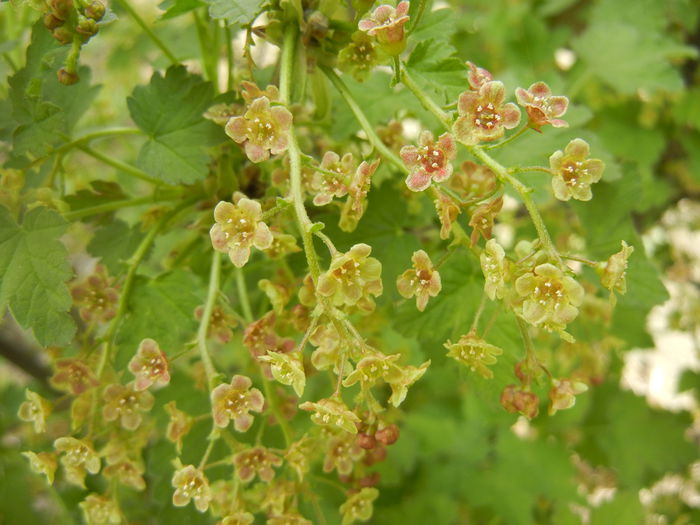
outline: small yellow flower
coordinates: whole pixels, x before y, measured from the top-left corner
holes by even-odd
[[[172,499],[173,505],[179,507],[186,506],[192,499],[198,511],[202,512],[206,512],[212,497],[208,480],[202,471],[196,468],[192,465],[186,465],[175,472],[172,481],[172,485],[175,489]]]
[[[259,203],[241,196],[235,204],[224,201],[219,202],[214,211],[215,223],[210,230],[210,237],[215,250],[228,254],[230,259],[235,266],[242,267],[248,262],[252,246],[262,250],[269,248],[274,238],[268,227],[262,220],[262,209]]]
[[[35,433],[42,433],[46,431],[46,419],[51,412],[52,407],[50,402],[31,390],[27,389],[25,391],[26,401],[21,404],[18,410],[18,416],[22,421],[33,423]]]

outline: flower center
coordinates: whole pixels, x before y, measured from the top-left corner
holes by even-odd
[[[497,126],[503,118],[498,111],[497,112],[492,102],[485,105],[479,104],[476,108],[474,118],[474,122],[475,126],[490,130]]]
[[[431,174],[443,168],[445,163],[445,156],[443,152],[433,146],[424,146],[418,159],[426,171]]]

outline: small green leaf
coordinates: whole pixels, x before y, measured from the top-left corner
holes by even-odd
[[[209,14],[214,19],[222,19],[226,21],[228,25],[246,25],[251,23],[261,11],[265,0],[207,0],[209,7]]]
[[[68,228],[68,223],[56,212],[44,207],[34,208],[24,216],[22,223],[18,224],[6,208],[0,206],[0,305],[8,305],[17,322],[26,329],[32,329],[37,341],[43,345],[68,343],[74,334],[76,327],[68,312],[72,302],[66,282],[72,277],[72,271],[67,258],[68,252],[59,239]]]

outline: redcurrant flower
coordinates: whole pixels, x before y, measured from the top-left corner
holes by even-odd
[[[228,254],[230,259],[234,265],[240,268],[246,264],[250,256],[251,245],[261,250],[269,248],[273,240],[272,234],[267,226],[262,220],[262,208],[258,202],[242,197],[237,200],[236,204],[224,201],[219,202],[214,211],[215,224],[211,227],[210,234],[212,244],[215,250]]]
[[[312,457],[318,448],[318,440],[305,434],[302,438],[296,441],[289,446],[285,455],[285,459],[288,466],[292,468],[298,476],[299,480],[303,480],[305,474],[309,472]]]
[[[469,161],[465,161],[457,172],[447,181],[447,186],[464,199],[471,199],[476,200],[485,198],[492,194],[497,186],[497,179],[495,173],[488,167]]]
[[[192,465],[188,465],[181,468],[174,473],[172,480],[172,485],[175,489],[172,499],[173,505],[179,507],[186,506],[192,499],[198,511],[202,512],[206,512],[212,497],[208,480],[203,472]]]
[[[517,126],[520,121],[520,110],[514,103],[504,103],[505,97],[505,87],[500,81],[490,81],[482,84],[478,91],[465,91],[459,97],[458,106],[459,118],[454,122],[453,131],[458,141],[468,145],[476,145],[483,141],[493,141],[501,138],[504,134],[505,129],[511,129]]]
[[[47,452],[37,453],[30,451],[20,453],[29,460],[32,472],[45,475],[49,484],[53,484],[55,472],[57,468],[57,459],[55,454]]]
[[[342,525],[349,525],[357,521],[367,521],[372,517],[373,511],[373,503],[379,495],[379,491],[375,488],[369,487],[365,487],[359,491],[351,494],[346,501],[341,505],[339,510],[343,517]]]
[[[83,512],[87,525],[97,525],[118,524],[122,523],[121,513],[118,505],[113,499],[106,496],[102,496],[95,494],[89,494],[79,505]]]
[[[324,472],[328,473],[335,469],[339,475],[347,475],[351,473],[356,462],[364,456],[364,450],[358,445],[355,436],[344,433],[332,438],[328,441],[323,467]]]
[[[577,306],[581,305],[584,295],[584,290],[576,280],[564,274],[561,269],[549,263],[537,265],[532,271],[520,276],[515,282],[515,288],[517,292],[523,299],[520,314],[524,320],[536,326],[541,325],[547,330],[563,331],[568,323],[574,320],[578,314]]]
[[[220,126],[225,126],[231,118],[239,115],[242,109],[241,104],[230,104],[222,103],[220,104],[216,104],[208,108],[208,109],[203,115],[204,118],[211,121]]]
[[[338,53],[338,68],[342,71],[351,74],[356,81],[362,82],[366,79],[373,68],[379,61],[378,50],[373,38],[360,30],[352,34],[350,43]]]
[[[50,381],[52,386],[61,391],[78,395],[98,385],[99,383],[91,369],[79,359],[75,358],[67,358],[56,361],[55,365],[55,372]]]
[[[365,31],[371,36],[376,37],[383,50],[392,56],[398,56],[406,47],[405,31],[404,27],[409,19],[408,13],[409,7],[409,1],[401,1],[396,8],[386,4],[378,6],[373,12],[370,17],[360,20],[358,26],[361,31]]]
[[[321,206],[328,204],[335,198],[341,198],[347,194],[352,174],[355,169],[355,165],[352,153],[346,153],[342,158],[336,153],[332,151],[328,151],[323,156],[320,166],[325,172],[317,172],[315,177],[314,186],[316,193],[313,200],[314,205]]]
[[[269,159],[270,154],[276,155],[286,151],[289,141],[289,131],[291,127],[293,118],[289,110],[281,106],[271,106],[269,97],[262,96],[252,101],[244,115],[231,118],[226,125],[225,129],[228,136],[238,143],[244,145],[245,152],[250,161],[256,163]]]
[[[360,381],[363,388],[367,388],[372,386],[379,381],[383,380],[388,383],[399,381],[402,379],[402,369],[394,363],[400,358],[400,354],[385,355],[378,352],[374,355],[369,355],[360,359],[355,368],[344,380],[343,385],[349,387]]]
[[[427,253],[421,249],[413,253],[412,258],[413,268],[405,271],[397,278],[397,288],[400,294],[406,299],[416,296],[416,304],[419,311],[424,311],[430,297],[436,297],[441,290],[441,281],[439,272],[435,269]]]
[[[620,251],[610,256],[607,261],[597,268],[600,274],[601,284],[611,292],[611,301],[615,301],[614,291],[622,294],[626,294],[626,271],[628,264],[628,260],[634,250],[634,246],[629,246],[625,241],[621,241],[622,246]]]
[[[260,391],[255,388],[251,388],[252,382],[248,377],[240,375],[234,375],[230,384],[220,384],[211,393],[211,400],[214,423],[221,428],[228,426],[230,420],[234,420],[234,427],[237,432],[246,432],[253,423],[253,418],[248,411],[263,412],[264,399]]]
[[[528,115],[530,124],[534,129],[538,130],[544,125],[549,124],[556,128],[568,127],[568,122],[558,118],[564,115],[568,107],[568,98],[564,96],[553,96],[549,87],[546,83],[540,81],[533,84],[526,90],[522,88],[517,88],[515,92],[518,103],[525,108]]]
[[[348,198],[341,212],[341,217],[339,223],[340,228],[344,231],[349,232],[354,230],[365,211],[367,206],[367,195],[369,191],[371,183],[371,178],[380,163],[380,159],[377,159],[370,163],[363,161],[357,168],[348,188]]]
[[[432,133],[425,129],[419,136],[418,147],[412,146],[404,146],[400,152],[401,158],[410,171],[406,181],[407,187],[412,191],[422,191],[428,188],[432,182],[442,182],[448,179],[454,170],[450,161],[456,157],[456,146],[453,137],[448,133],[443,133],[436,142]]]
[[[370,257],[371,247],[363,243],[353,245],[347,253],[334,255],[328,270],[319,277],[317,291],[320,295],[331,298],[334,306],[357,306],[362,312],[371,312],[375,306],[372,296],[380,296],[383,290],[381,278],[381,264],[377,259]]]
[[[477,371],[484,379],[489,379],[493,378],[493,372],[487,367],[497,362],[496,356],[502,355],[503,350],[495,346],[488,343],[481,338],[472,333],[470,333],[460,337],[456,343],[452,343],[448,340],[444,345],[449,351],[447,355],[467,366],[471,371]]]
[[[217,525],[251,525],[255,520],[254,515],[248,512],[241,511],[229,514],[217,523]]]
[[[457,219],[460,213],[460,209],[455,200],[446,194],[438,190],[436,190],[437,197],[434,202],[441,226],[439,237],[444,240],[448,239],[451,232],[452,225]]]
[[[271,229],[273,239],[271,244],[268,248],[264,249],[265,254],[272,259],[280,259],[292,253],[300,252],[301,248],[297,244],[295,237],[289,234],[281,232],[275,229]]]
[[[574,406],[576,400],[575,396],[587,391],[588,387],[583,383],[564,378],[560,380],[554,379],[552,387],[549,392],[550,405],[548,411],[549,415],[553,415],[559,410],[563,410],[568,409]]]
[[[519,413],[529,419],[535,418],[539,412],[539,399],[537,395],[532,392],[520,389],[512,384],[505,387],[501,394],[500,401],[501,405],[510,413]]]
[[[116,315],[117,305],[119,299],[119,295],[115,287],[112,286],[113,279],[109,277],[105,267],[101,265],[97,265],[94,273],[72,285],[71,292],[74,304],[78,307],[80,316],[86,323],[95,322],[99,322],[103,323],[109,321]]]
[[[486,239],[490,239],[495,218],[501,210],[503,203],[503,196],[489,202],[481,204],[474,210],[470,219],[469,224],[472,228],[471,241],[472,246],[476,245],[480,236]]]
[[[264,96],[268,98],[271,102],[275,102],[279,100],[279,89],[274,85],[268,85],[265,90],[261,90],[255,83],[247,81],[241,81],[241,95],[246,103],[247,104],[251,104],[256,99]]]
[[[466,63],[469,69],[468,77],[468,81],[470,86],[472,90],[478,91],[482,85],[493,80],[493,75],[487,70],[483,68],[477,66],[468,60]]]
[[[503,298],[505,291],[505,281],[507,277],[508,267],[505,257],[505,252],[495,239],[490,239],[486,244],[480,256],[480,262],[485,281],[484,289],[488,297],[492,300]]]
[[[272,467],[282,466],[283,460],[265,447],[255,447],[235,454],[233,460],[239,479],[245,483],[250,481],[257,475],[261,480],[269,483],[274,477],[275,473]]]
[[[144,468],[142,464],[127,459],[109,465],[104,468],[102,472],[106,479],[114,479],[123,485],[131,487],[139,491],[144,490],[146,486],[143,476]]]
[[[46,419],[51,412],[52,406],[50,402],[31,390],[25,388],[25,393],[26,401],[21,404],[18,410],[18,417],[23,421],[33,423],[35,433],[41,433],[46,431]]]
[[[71,437],[62,437],[54,440],[54,446],[55,450],[62,454],[60,461],[66,471],[66,478],[69,482],[84,488],[84,480],[86,473],[96,474],[100,469],[101,463],[99,457],[93,448],[92,443],[85,439],[81,440]]]
[[[279,382],[286,385],[292,386],[297,396],[302,397],[306,383],[306,377],[304,371],[302,356],[295,353],[281,353],[273,351],[269,351],[267,356],[259,356],[259,360],[269,364],[272,375]]]
[[[176,448],[179,454],[182,448],[182,438],[189,433],[193,423],[192,417],[177,408],[175,401],[170,401],[164,405],[164,408],[169,415],[169,421],[165,435],[168,440],[176,444]]]
[[[567,201],[572,198],[583,201],[589,201],[592,197],[590,185],[600,180],[605,167],[604,163],[598,159],[588,159],[590,148],[586,141],[579,138],[570,141],[564,151],[559,150],[550,156],[550,167],[553,173],[552,185],[556,198],[563,201]]]
[[[349,410],[343,401],[338,398],[330,397],[332,398],[322,399],[317,402],[304,402],[298,407],[303,410],[314,412],[311,418],[312,422],[318,425],[336,427],[355,435],[357,431],[356,423],[360,423],[360,418],[353,412]]]
[[[292,295],[292,290],[288,283],[280,283],[274,282],[268,279],[261,279],[258,283],[259,289],[263,291],[268,298],[276,314],[282,315],[286,306],[290,300]]]
[[[389,399],[389,403],[395,407],[397,407],[405,400],[409,387],[411,386],[423,376],[432,361],[429,360],[417,367],[410,365],[401,367],[401,374],[399,378],[387,381],[391,387],[392,393]]]
[[[125,386],[120,384],[112,384],[106,387],[103,396],[105,402],[102,413],[104,420],[110,422],[119,419],[122,427],[127,430],[135,430],[141,423],[143,418],[141,412],[149,412],[154,403],[154,396],[149,392],[136,390],[133,383]]]
[[[162,386],[167,385],[170,381],[170,377],[167,357],[155,340],[146,337],[139,345],[137,352],[130,361],[128,365],[129,370],[134,374],[135,378],[133,385],[135,390],[139,391],[147,389],[152,385]]]
[[[237,325],[237,321],[235,317],[231,315],[220,305],[216,304],[213,308],[210,317],[208,329],[208,336],[213,338],[223,344],[230,342],[233,336],[232,328]],[[200,305],[195,308],[194,315],[197,320],[201,321],[204,311],[204,306]]]

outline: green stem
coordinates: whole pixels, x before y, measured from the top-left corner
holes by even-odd
[[[234,56],[231,31],[228,25],[224,25],[224,34],[226,41],[227,74],[227,91],[231,91],[233,89],[234,79]]]
[[[64,218],[70,221],[77,220],[86,217],[125,208],[132,207],[159,202],[169,201],[180,196],[180,193],[176,196],[170,197],[159,197],[149,196],[111,202],[81,209],[65,213]]]
[[[483,146],[483,149],[488,150],[499,148],[511,142],[519,137],[529,129],[531,128],[529,122],[516,132],[512,134],[504,140],[495,144]]]
[[[478,328],[478,324],[486,303],[487,296],[486,293],[482,293],[482,296],[478,307],[476,312],[472,323],[470,327],[469,333],[476,334]]]
[[[301,177],[301,154],[293,126],[289,132],[289,139],[288,154],[290,162],[290,192],[294,207],[296,219],[301,233],[303,246],[312,280],[316,283],[321,272],[318,257],[313,244],[313,238],[309,228],[313,227],[304,206]],[[290,105],[292,70],[294,63],[295,50],[297,38],[297,27],[291,23],[286,30],[282,54],[280,81],[280,101],[286,105]]]
[[[337,255],[338,251],[334,244],[329,237],[320,231],[315,231],[314,234],[321,239],[329,250],[331,256]]]
[[[196,28],[202,63],[208,80],[214,84],[214,87],[218,92],[216,78],[216,65],[212,63],[212,58],[210,53],[209,44],[207,33],[207,29],[197,10],[195,8],[192,12]]]
[[[428,0],[417,0],[419,5],[415,14],[412,18],[409,23],[409,27],[408,31],[410,35],[418,26],[420,22],[428,3]]]
[[[537,369],[539,362],[537,358],[527,324],[522,318],[516,315],[516,319],[526,351],[526,361],[527,365],[526,368],[531,372]],[[526,381],[525,386],[529,387],[532,374],[528,373],[526,376]]]
[[[439,121],[443,124],[446,129],[450,130],[452,127],[452,121],[448,114],[442,110],[442,108],[426,94],[422,90],[415,82],[408,73],[406,69],[402,67],[401,72],[401,79],[403,83],[416,97],[427,110],[437,117]]]
[[[253,316],[251,306],[248,295],[244,276],[241,268],[236,267],[235,271],[237,291],[243,314],[246,323],[251,323],[253,320]]]
[[[530,172],[542,172],[551,175],[553,174],[551,169],[541,166],[527,166],[523,167],[514,167],[509,170],[511,174]]]
[[[208,385],[210,392],[214,387],[217,373],[210,355],[207,348],[207,337],[211,316],[219,290],[219,285],[221,265],[221,254],[213,250],[209,280],[208,293],[202,316],[197,333],[197,345],[200,353],[200,357],[204,367]]]
[[[347,87],[340,77],[332,70],[322,67],[320,68],[342,96],[350,108],[358,122],[366,134],[368,139],[375,149],[388,161],[401,171],[408,174],[408,171],[401,159],[384,144],[375,132],[373,127]]]
[[[142,29],[158,48],[163,52],[173,65],[179,64],[180,62],[165,44],[151,29],[131,5],[128,0],[116,0],[122,7],[134,20]]]
[[[265,397],[269,402],[270,408],[282,432],[285,442],[287,448],[293,441],[293,440],[289,423],[283,416],[280,409],[277,395],[272,389],[272,383],[264,375],[261,369],[261,375],[263,379],[263,386]]]
[[[165,184],[164,182],[152,177],[143,171],[135,167],[101,153],[88,146],[81,144],[77,146],[80,150],[96,159],[125,173],[147,182],[158,185]]]

